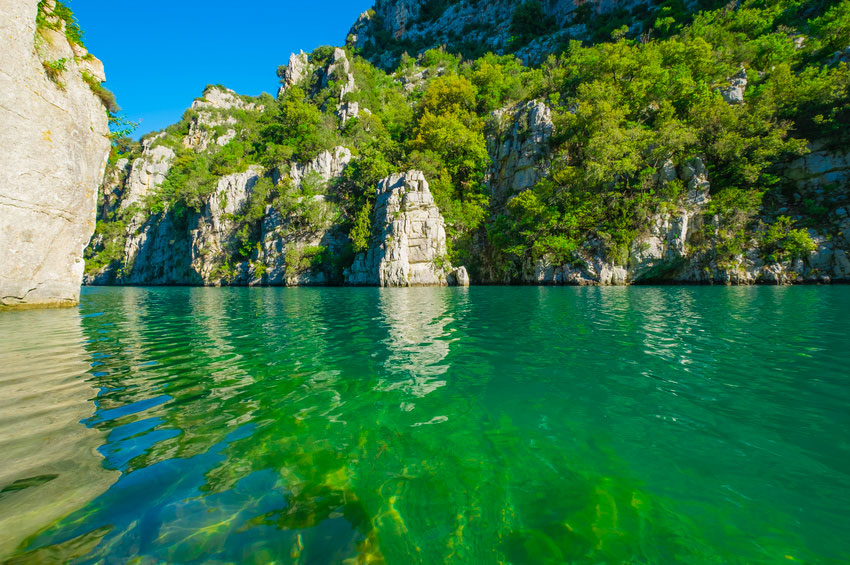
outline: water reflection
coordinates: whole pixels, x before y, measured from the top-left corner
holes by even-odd
[[[843,542],[830,541],[845,505],[835,503],[848,493],[846,379],[836,368],[850,363],[835,304],[848,304],[825,293],[798,297],[806,311],[795,311],[792,298],[765,289],[658,289],[473,288],[465,289],[88,289],[82,305],[86,349],[72,359],[80,375],[94,359],[88,378],[89,409],[62,428],[67,433],[97,434],[99,473],[121,479],[70,506],[23,548],[60,555],[85,554],[87,560],[143,558],[153,562],[280,560],[291,562],[672,562],[765,562],[810,556],[804,548],[828,546],[830,555],[840,555]],[[67,373],[59,359],[28,371]],[[18,350],[51,344],[35,331]],[[40,490],[59,480],[30,473]],[[36,403],[45,404],[40,384]]]
[[[404,289],[381,289],[378,294],[381,316],[389,334],[384,343],[389,355],[384,364],[384,372],[387,376],[380,388],[385,391],[402,390],[415,398],[421,398],[446,385],[446,381],[442,378],[449,366],[444,362],[450,350],[451,337],[446,328],[453,320],[447,313],[449,292],[436,292],[432,289],[422,288]],[[404,403],[404,410],[413,410],[413,403]]]
[[[84,505],[105,491],[118,477],[118,473],[104,469],[98,449],[104,442],[104,434],[79,423],[91,416],[94,410],[91,400],[98,392],[86,379],[91,363],[84,346],[79,314],[71,310],[45,312],[11,312],[0,315],[0,334],[3,344],[0,350],[0,558],[6,557],[24,540],[63,516]]]

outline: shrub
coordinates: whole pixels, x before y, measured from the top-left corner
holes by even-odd
[[[762,247],[766,260],[770,262],[779,262],[806,257],[817,248],[808,231],[800,229],[794,229],[792,219],[786,216],[780,216],[774,223],[768,226],[762,241]]]
[[[66,68],[67,58],[61,58],[54,61],[42,61],[42,65],[47,76],[51,81],[57,84],[60,88],[64,88],[65,85],[60,80],[61,75],[67,70]]]
[[[551,33],[556,30],[557,25],[554,19],[546,14],[539,2],[535,0],[530,0],[519,5],[514,11],[511,22],[510,29],[512,35],[516,37],[519,44],[526,44],[536,38]]]
[[[102,84],[92,75],[82,70],[82,77],[91,90],[101,101],[109,113],[115,114],[121,110],[116,101],[114,93],[102,86]]]

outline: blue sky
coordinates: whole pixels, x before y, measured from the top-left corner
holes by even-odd
[[[125,115],[132,120],[142,122],[134,137],[161,128],[177,121],[195,97],[200,97],[206,84],[222,84],[242,94],[258,95],[262,92],[276,93],[279,82],[275,73],[278,66],[287,63],[290,52],[309,51],[320,45],[342,45],[351,26],[359,15],[371,7],[373,0],[249,0],[235,1],[213,0],[146,0],[140,1],[66,0],[79,19],[88,49],[105,63],[107,78],[106,86],[115,93]]]

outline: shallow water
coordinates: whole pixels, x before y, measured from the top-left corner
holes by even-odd
[[[79,310],[0,314],[0,556],[19,562],[70,561],[156,562],[413,563],[761,563],[850,561],[850,287],[740,288],[698,287],[582,288],[475,288],[467,289],[85,289]]]

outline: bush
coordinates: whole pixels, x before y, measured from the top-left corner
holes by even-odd
[[[57,84],[60,88],[64,88],[65,85],[60,80],[61,75],[67,70],[66,68],[67,58],[61,58],[54,61],[42,61],[42,65],[47,76],[51,81]]]
[[[520,44],[525,44],[538,37],[552,33],[557,29],[557,25],[554,19],[546,14],[539,2],[535,0],[531,0],[520,4],[515,10],[512,17],[510,28],[512,35],[515,36]]]
[[[60,0],[56,0],[55,5],[52,11],[48,9],[48,4],[46,0],[39,0],[36,21],[37,29],[48,29],[56,31],[61,31],[64,27],[64,33],[69,42],[84,47],[83,38],[83,33],[72,11],[64,4]]]
[[[782,262],[799,258],[807,258],[817,247],[807,231],[800,229],[794,229],[792,219],[786,216],[781,216],[767,228],[762,241],[762,249],[767,262]]]
[[[84,71],[82,73],[82,77],[91,90],[101,101],[109,113],[115,114],[121,110],[116,101],[114,93],[102,86],[102,84],[95,77]]]

